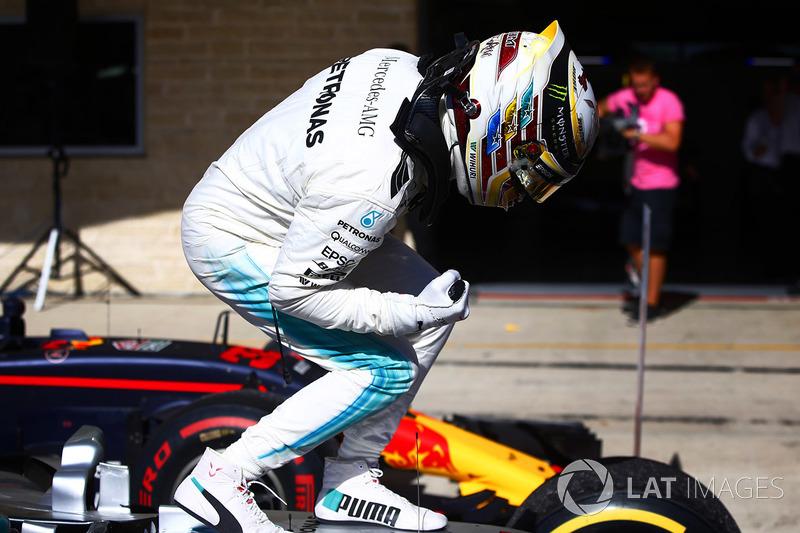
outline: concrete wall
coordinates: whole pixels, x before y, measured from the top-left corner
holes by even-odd
[[[67,175],[62,181],[64,226],[78,232],[82,240],[138,291],[148,294],[186,294],[206,291],[194,279],[184,261],[179,242],[180,208],[184,199],[211,161],[221,154],[245,128],[299,86],[304,80],[335,60],[370,48],[402,42],[413,51],[417,42],[417,0],[79,0],[79,16],[138,13],[144,18],[145,134],[145,155],[140,157],[108,158],[71,157]],[[52,161],[44,158],[0,158],[0,283],[4,282],[52,221]],[[125,292],[119,285],[95,273],[80,276],[87,292]],[[0,18],[25,16],[25,0],[0,0]],[[47,286],[53,293],[74,291],[71,279],[53,280]],[[45,246],[27,263],[35,269],[42,268]],[[35,276],[24,272],[9,285],[10,291]],[[61,269],[62,278],[71,276],[72,264],[67,264]],[[70,245],[61,247],[64,257],[73,254]]]

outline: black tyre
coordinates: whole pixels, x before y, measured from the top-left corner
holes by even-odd
[[[245,390],[204,397],[183,408],[163,423],[147,442],[140,459],[132,470],[131,481],[131,500],[137,508],[152,510],[163,504],[172,504],[176,486],[189,474],[207,448],[224,449],[238,439],[245,429],[276,408],[285,398],[276,394],[251,390]],[[329,441],[302,457],[266,474],[260,480],[289,505],[284,505],[270,493],[257,485],[251,487],[261,508],[312,511],[318,491],[321,486],[325,455],[335,455],[335,442]]]
[[[685,531],[689,533],[739,533],[739,528],[723,504],[705,487],[684,472],[659,462],[638,458],[607,458],[596,461],[586,460],[582,463],[572,462],[560,475],[550,479],[533,492],[515,512],[506,526],[536,533],[555,531],[589,533],[612,532],[663,533],[669,531]]]

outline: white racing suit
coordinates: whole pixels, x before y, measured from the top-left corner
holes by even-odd
[[[346,460],[365,459],[374,466],[453,327],[435,323],[414,298],[437,274],[431,266],[389,232],[423,186],[425,176],[396,144],[389,128],[403,99],[411,97],[420,80],[416,56],[383,48],[338,62],[306,82],[304,86],[256,122],[208,170],[185,202],[182,225],[183,249],[192,271],[208,289],[272,338],[276,338],[276,319],[284,344],[331,372],[305,387],[243,434],[224,454],[241,465],[251,480],[298,457],[333,436],[345,432],[339,458]]]

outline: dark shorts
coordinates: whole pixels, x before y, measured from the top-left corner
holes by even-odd
[[[642,246],[643,209],[645,204],[649,206],[651,212],[650,231],[650,248],[656,250],[665,251],[669,249],[672,238],[674,211],[677,195],[677,189],[664,189],[642,190],[633,188],[628,203],[621,216],[620,231],[620,243],[625,246]]]

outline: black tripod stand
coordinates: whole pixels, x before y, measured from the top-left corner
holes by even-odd
[[[73,262],[74,293],[77,298],[84,294],[81,276],[86,271],[99,271],[137,297],[138,292],[79,239],[78,235],[63,226],[61,203],[61,179],[67,174],[68,160],[63,149],[61,114],[65,103],[62,91],[63,78],[72,66],[77,32],[78,14],[76,0],[27,0],[28,61],[33,68],[32,72],[39,73],[37,69],[42,68],[49,88],[49,143],[51,147],[48,154],[52,162],[53,218],[51,228],[44,232],[27,255],[0,287],[0,294],[4,293],[19,274],[26,272],[35,275],[25,281],[15,290],[25,291],[39,279],[35,309],[41,309],[50,278],[60,279],[62,263]],[[39,249],[47,242],[46,254],[43,267],[38,270],[27,265]],[[74,254],[62,259],[61,246],[66,240],[73,244]]]
[[[79,297],[84,295],[82,276],[85,272],[95,271],[103,274],[126,289],[131,295],[140,296],[139,292],[118,274],[94,252],[80,240],[77,234],[63,226],[61,203],[61,180],[66,174],[68,167],[68,160],[63,150],[56,146],[48,152],[53,164],[52,186],[53,190],[53,225],[43,233],[31,249],[0,287],[0,294],[4,293],[17,276],[25,272],[32,275],[13,291],[26,291],[39,279],[39,284],[35,306],[35,310],[40,310],[43,304],[45,294],[50,278],[61,279],[61,266],[67,262],[73,262],[74,296]],[[35,254],[47,242],[45,261],[41,269],[32,268],[29,263]],[[73,254],[62,258],[61,245],[68,240],[73,246]]]

